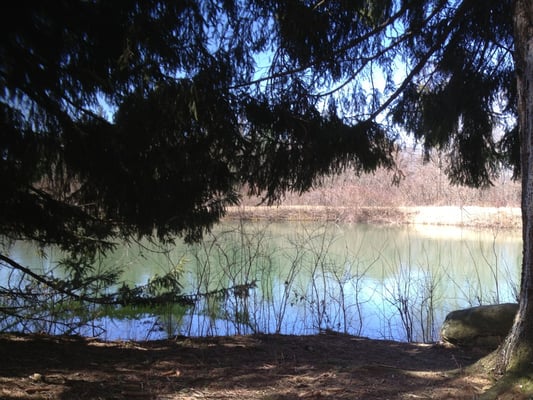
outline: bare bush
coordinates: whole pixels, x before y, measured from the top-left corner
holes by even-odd
[[[397,164],[402,179],[398,182],[394,182],[399,173],[384,169],[379,169],[375,172],[358,176],[355,172],[349,170],[339,175],[324,178],[320,184],[312,190],[302,194],[288,193],[282,201],[281,205],[308,205],[334,207],[347,207],[436,206],[467,206],[471,205],[493,207],[520,207],[520,182],[513,180],[510,171],[503,171],[491,187],[478,189],[451,185],[445,173],[446,166],[440,156],[434,154],[427,162],[419,151],[405,150],[398,155]],[[243,205],[256,205],[261,202],[259,198],[244,197]]]

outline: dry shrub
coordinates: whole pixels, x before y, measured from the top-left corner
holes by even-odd
[[[510,171],[503,171],[491,187],[479,189],[453,185],[449,183],[442,160],[437,156],[432,157],[430,161],[424,162],[421,152],[411,151],[403,151],[398,157],[397,164],[404,177],[399,183],[395,185],[393,171],[379,169],[373,173],[358,176],[354,171],[347,171],[340,175],[325,177],[317,187],[301,195],[290,193],[281,201],[281,205],[302,205],[336,207],[444,206],[451,206],[520,207],[520,182],[512,180]],[[258,198],[245,197],[242,205],[258,205]]]

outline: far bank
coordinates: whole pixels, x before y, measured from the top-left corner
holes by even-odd
[[[228,208],[226,218],[231,219],[281,221],[325,221],[380,224],[406,224],[456,226],[474,228],[521,229],[521,209],[517,207],[442,206],[390,207],[340,207],[318,206],[288,205],[278,206],[238,206]]]

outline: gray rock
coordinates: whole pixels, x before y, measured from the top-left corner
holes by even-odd
[[[490,305],[474,307],[466,309],[454,311],[448,314],[441,328],[441,337],[444,342],[464,346],[478,346],[496,348],[508,334],[512,326],[516,314],[518,310],[518,304],[510,303]]]

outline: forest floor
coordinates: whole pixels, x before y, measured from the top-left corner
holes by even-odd
[[[481,349],[450,348],[437,344],[420,344],[368,339],[330,332],[310,336],[265,335],[199,338],[178,338],[173,340],[138,342],[105,342],[94,339],[74,337],[54,337],[42,335],[0,335],[0,399],[241,399],[282,400],[299,399],[475,399],[493,383],[490,377],[480,372],[465,371],[487,352]],[[507,400],[529,398],[516,387],[508,390],[501,398]]]

